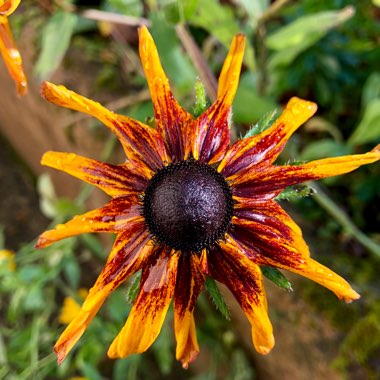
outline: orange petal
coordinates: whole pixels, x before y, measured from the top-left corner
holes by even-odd
[[[249,138],[239,140],[230,147],[217,170],[221,172],[230,180],[245,175],[253,166],[265,163],[269,164],[274,162],[284,147],[287,141],[294,132],[300,126],[312,116],[313,116],[317,109],[317,104],[294,97],[291,98],[282,114],[274,123],[271,127],[260,134]]]
[[[195,320],[194,319],[193,313],[187,312],[179,319],[175,317],[175,330],[177,343],[176,352],[176,358],[181,361],[184,369],[187,369],[190,363],[194,361],[197,357],[199,353],[199,347],[196,334]]]
[[[233,294],[239,303],[246,315],[252,327],[252,339],[256,350],[263,355],[268,354],[274,346],[274,340],[272,326],[267,313],[267,304],[265,292],[262,281],[262,275],[259,266],[247,258],[242,252],[240,248],[229,235],[225,242],[220,243],[220,248],[209,253],[208,260],[208,264],[209,274],[218,281],[225,284]]]
[[[96,281],[95,285],[91,289],[78,314],[62,333],[54,347],[57,356],[58,364],[61,364],[74,345],[80,338],[89,324],[95,316],[109,294],[131,275],[146,265],[153,250],[153,246],[148,244],[148,234],[145,230],[145,228],[140,222],[139,229],[135,230],[137,224],[119,234],[115,242],[109,258],[106,265]]]
[[[231,105],[235,96],[237,89],[239,81],[241,68],[244,54],[245,46],[245,36],[242,34],[237,34],[234,38],[231,44],[229,52],[224,62],[220,76],[218,82],[218,93],[217,95],[218,99],[224,99],[224,103]]]
[[[304,182],[342,174],[350,172],[361,166],[375,162],[380,159],[380,145],[370,152],[363,154],[345,156],[328,158],[314,161],[301,165],[295,166],[272,166],[259,171],[252,171],[234,180],[234,195],[238,197],[245,198],[255,197],[261,194],[269,192],[277,192],[281,191],[286,187]]]
[[[309,249],[302,236],[302,232],[300,228],[284,210],[274,201],[270,201],[263,204],[249,205],[244,202],[241,204],[237,203],[235,206],[233,224],[241,225],[243,231],[248,232],[250,229],[255,234],[268,235],[270,240],[275,241],[277,245],[279,241],[284,241],[286,246],[293,246],[303,257],[309,257],[310,255]]]
[[[47,166],[63,171],[73,176],[98,187],[112,197],[116,197],[130,195],[136,195],[145,189],[147,185],[147,179],[137,173],[131,164],[117,165],[113,165],[90,159],[72,153],[56,152],[49,151],[44,154],[40,164]]]
[[[147,28],[144,26],[139,29],[139,50],[140,56],[147,80],[150,91],[154,109],[156,127],[166,141],[168,150],[171,151],[171,160],[182,160],[186,158],[189,152],[187,148],[187,141],[189,129],[189,124],[194,118],[182,108],[176,101],[173,96],[168,80],[162,67],[156,46]]]
[[[297,250],[300,248],[298,244],[293,244],[285,238],[278,236],[272,236],[270,230],[266,233],[258,229],[256,224],[252,224],[246,220],[234,221],[233,237],[238,243],[246,256],[255,263],[277,267],[291,271],[313,280],[333,291],[338,297],[349,302],[360,297],[342,277],[310,258],[306,252]]]
[[[134,353],[140,353],[146,351],[156,339],[161,329],[174,292],[176,279],[178,259],[179,254],[172,252],[168,249],[162,248],[160,253],[154,263],[151,262],[149,267],[144,268],[140,285],[140,292],[136,300],[126,323],[118,335],[112,343],[108,351],[108,356],[112,358],[122,358]]]
[[[8,16],[12,13],[13,13],[20,3],[21,0],[0,0],[0,15],[7,16]]]
[[[88,99],[69,90],[63,86],[58,86],[48,82],[44,82],[41,88],[42,96],[49,101],[57,105],[92,115],[102,122],[116,134],[124,148],[126,154],[130,161],[134,163],[136,170],[152,175],[152,173],[162,167],[164,163],[169,161],[163,139],[159,133],[154,129],[136,120],[113,113],[98,103]]]
[[[14,41],[7,17],[3,16],[0,16],[0,52],[2,55],[5,63],[10,75],[16,83],[17,87],[18,94],[21,96],[27,94],[27,82],[25,74],[23,69],[21,56],[18,50]],[[10,5],[7,1],[3,5],[4,8],[8,3],[12,10],[14,5]]]
[[[124,229],[132,221],[139,221],[143,223],[143,217],[140,216],[140,206],[137,202],[137,197],[131,196],[127,197],[122,197],[111,200],[106,206],[75,217],[66,223],[57,225],[54,229],[46,231],[40,236],[36,244],[36,248],[44,248],[59,240],[69,237],[85,233],[98,232],[104,232],[117,233]]]
[[[176,354],[176,358],[182,362],[184,368],[188,368],[189,363],[195,360],[199,352],[199,346],[197,340],[193,312],[197,298],[204,284],[205,278],[201,271],[200,260],[196,255],[181,255],[178,266],[178,272],[175,292],[174,311],[174,326],[177,343]]]
[[[218,83],[218,95],[217,99],[210,108],[197,118],[191,131],[191,142],[192,154],[195,159],[212,164],[221,160],[225,153],[229,145],[229,138],[228,119],[232,103],[237,89],[244,52],[245,44],[245,37],[239,33],[234,39],[231,45],[230,50],[224,63]]]

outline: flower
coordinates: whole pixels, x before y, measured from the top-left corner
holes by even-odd
[[[13,251],[5,249],[0,249],[0,265],[4,264],[2,263],[7,263],[7,267],[9,271],[14,272],[16,268],[15,259],[14,261],[15,254]]]
[[[311,180],[345,173],[380,159],[379,147],[370,153],[318,160],[296,166],[277,166],[273,164],[293,132],[316,112],[317,107],[314,103],[296,98],[291,99],[282,114],[271,127],[258,135],[240,140],[230,145],[228,123],[231,106],[238,84],[246,39],[240,34],[234,38],[220,75],[216,101],[201,115],[195,119],[178,104],[172,94],[168,80],[162,68],[154,41],[146,28],[139,29],[139,50],[153,102],[156,129],[125,116],[115,114],[97,103],[60,86],[45,82],[41,94],[52,103],[95,116],[118,136],[128,159],[123,165],[111,165],[70,153],[46,152],[41,164],[64,171],[100,188],[113,198],[105,206],[83,214],[42,234],[36,245],[39,249],[66,237],[89,232],[110,232],[116,234],[116,240],[104,267],[74,320],[69,324],[56,343],[55,348],[59,364],[79,339],[110,293],[135,272],[142,270],[140,290],[126,323],[109,348],[108,354],[112,359],[146,351],[158,336],[170,303],[174,297],[174,329],[177,342],[176,355],[185,368],[199,353],[193,314],[196,300],[208,275],[229,287],[251,323],[253,344],[259,353],[266,354],[272,349],[274,342],[260,266],[265,265],[289,270],[314,280],[332,291],[340,298],[348,302],[360,297],[344,279],[312,259],[299,227],[274,199],[285,187]]]
[[[21,0],[0,0],[0,52],[2,55],[10,75],[17,84],[17,91],[20,96],[26,94],[27,90],[27,80],[23,69],[21,56],[15,44],[8,21],[8,16],[15,11]]]
[[[76,316],[80,310],[80,305],[77,301],[77,300],[72,297],[65,297],[63,303],[59,317],[59,322],[63,324],[69,324]],[[77,293],[78,298],[82,300],[84,300],[88,294],[88,290],[83,288],[80,288]]]

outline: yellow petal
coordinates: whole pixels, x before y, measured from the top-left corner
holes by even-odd
[[[272,326],[267,313],[267,304],[265,292],[262,281],[262,275],[259,266],[251,261],[245,256],[237,243],[229,235],[224,242],[220,242],[220,249],[210,253],[208,259],[208,267],[210,275],[220,282],[225,284],[233,294],[245,313],[252,327],[251,333],[254,346],[259,353],[264,355],[269,353],[274,345],[274,340]]]
[[[114,197],[132,195],[142,192],[146,187],[148,182],[146,177],[136,172],[131,164],[117,165],[112,165],[80,156],[73,153],[55,152],[49,151],[44,154],[41,160],[41,164],[53,168],[63,171],[86,182],[98,187],[109,195]]]
[[[8,16],[12,13],[13,13],[20,3],[21,0],[0,0],[0,15],[7,16]]]
[[[168,250],[164,248],[154,264],[149,268],[144,268],[141,282],[140,291],[126,323],[118,335],[112,343],[108,351],[108,356],[112,358],[123,358],[135,353],[141,353],[147,350],[156,339],[161,329],[174,292],[176,278],[178,258],[178,253],[172,253]]]
[[[10,75],[16,83],[19,96],[27,94],[27,82],[22,63],[22,59],[14,41],[7,17],[3,16],[0,16],[0,52],[3,58]]]
[[[271,127],[260,134],[249,138],[239,140],[229,148],[225,156],[218,167],[218,171],[223,173],[229,180],[233,180],[234,178],[243,176],[255,166],[264,163],[273,163],[283,149],[286,143],[295,130],[311,117],[317,111],[317,104],[294,97],[293,96],[288,103],[282,114],[274,123]]]
[[[150,91],[154,109],[156,127],[167,143],[167,148],[171,155],[171,160],[182,160],[186,158],[189,152],[188,145],[188,134],[190,131],[190,123],[194,118],[180,106],[174,98],[169,83],[168,79],[162,67],[157,49],[153,39],[147,28],[144,26],[139,29],[139,50],[140,56]]]
[[[152,245],[148,244],[148,233],[146,232],[131,234],[127,232],[123,232],[117,238],[106,265],[96,281],[95,285],[91,288],[87,297],[75,318],[69,324],[59,338],[54,347],[57,357],[58,364],[61,364],[74,345],[80,338],[110,293],[120,285],[127,278],[145,265],[153,249]]]

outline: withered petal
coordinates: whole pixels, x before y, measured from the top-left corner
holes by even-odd
[[[4,16],[8,16],[14,12],[19,5],[21,0],[0,0],[0,15]]]

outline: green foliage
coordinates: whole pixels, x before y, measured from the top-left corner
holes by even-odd
[[[40,80],[49,78],[58,67],[69,46],[72,34],[73,34],[75,26],[77,22],[77,17],[74,13],[60,12],[56,12],[46,24],[42,33],[41,51],[37,62],[35,68],[36,75]]]
[[[261,133],[272,125],[276,118],[277,112],[277,110],[273,110],[264,114],[260,120],[247,131],[243,138],[248,138],[256,135]]]
[[[292,286],[292,285],[286,277],[277,269],[273,267],[265,266],[260,266],[261,270],[265,277],[266,277],[275,284],[280,287],[289,291],[293,291]]]
[[[201,115],[207,108],[208,103],[207,102],[206,94],[205,89],[203,85],[199,79],[197,79],[194,86],[195,90],[195,101],[194,105],[193,114],[196,117]]]
[[[134,275],[134,276],[128,289],[126,296],[127,301],[132,305],[137,297],[138,293],[140,289],[141,272],[137,273],[139,274]]]
[[[220,292],[214,279],[210,277],[207,277],[205,284],[206,289],[210,297],[218,311],[228,320],[230,319],[230,315],[228,307],[221,293]]]

